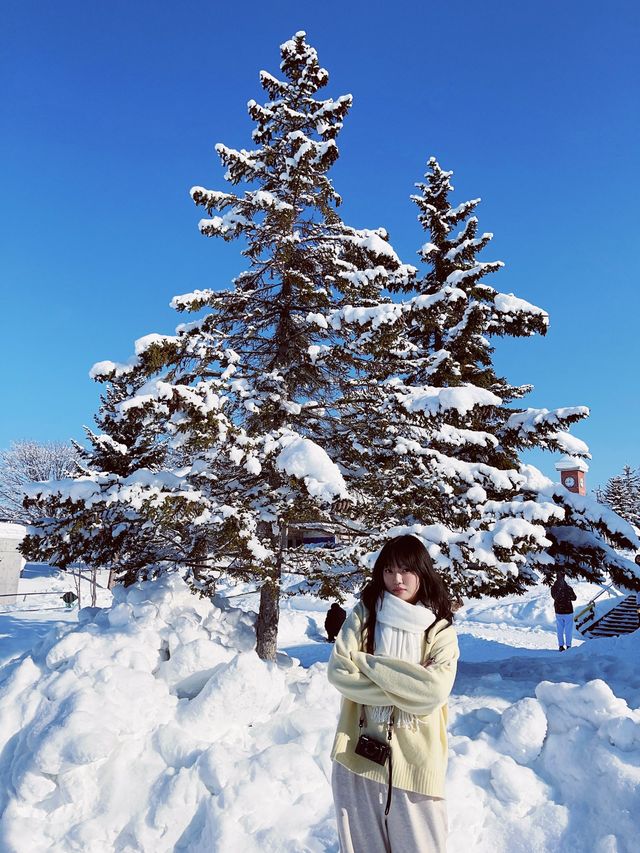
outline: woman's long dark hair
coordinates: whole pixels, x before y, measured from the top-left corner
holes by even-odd
[[[367,610],[367,614],[363,627],[363,643],[366,652],[372,654],[374,650],[374,643],[377,606],[385,591],[384,572],[386,568],[408,570],[416,574],[420,582],[416,602],[422,603],[433,611],[437,619],[445,619],[451,623],[453,619],[450,596],[441,578],[434,568],[432,560],[425,546],[417,537],[410,535],[402,535],[388,541],[383,547],[375,562],[372,577],[362,591],[361,599]]]

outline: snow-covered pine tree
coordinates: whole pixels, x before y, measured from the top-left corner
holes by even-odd
[[[403,302],[356,314],[361,333],[356,343],[365,366],[349,417],[342,419],[357,437],[362,472],[360,502],[378,505],[381,527],[405,524],[433,543],[432,553],[453,591],[468,595],[517,593],[559,564],[571,574],[596,580],[605,569],[618,581],[631,579],[634,569],[606,543],[629,546],[634,536],[629,527],[592,501],[570,493],[521,461],[521,451],[536,448],[588,457],[588,446],[566,432],[569,426],[589,414],[586,406],[551,410],[522,408],[516,403],[530,391],[530,386],[514,386],[494,371],[492,341],[506,335],[517,337],[545,334],[549,317],[543,310],[511,294],[498,293],[485,279],[504,265],[499,261],[480,261],[477,256],[492,240],[492,233],[478,233],[477,199],[452,206],[450,176],[432,157],[418,195],[411,196],[419,207],[419,220],[430,237],[418,253],[430,269],[422,279],[407,278],[389,285],[402,294]],[[343,327],[350,315],[343,309],[332,316],[332,322]]]
[[[32,517],[33,526],[21,545],[22,552],[28,560],[48,562],[64,569],[78,562],[94,567],[110,568],[115,580],[128,584],[136,580],[141,572],[152,573],[156,564],[185,558],[181,552],[176,552],[176,538],[167,534],[158,520],[156,508],[149,503],[141,513],[139,478],[145,484],[151,474],[167,464],[167,442],[152,430],[143,417],[122,417],[118,406],[129,398],[136,388],[131,371],[119,372],[110,364],[106,368],[112,376],[102,396],[100,409],[95,419],[100,432],[85,428],[88,447],[73,441],[77,462],[76,469],[65,478],[52,478],[47,482],[32,485],[25,504]]]
[[[597,491],[598,501],[610,507],[613,511],[633,525],[640,528],[640,469],[633,469],[630,465],[625,465],[621,473],[610,478],[603,489]]]
[[[192,190],[193,200],[210,214],[199,223],[202,234],[240,242],[249,267],[235,278],[232,289],[202,289],[174,298],[173,305],[178,311],[198,313],[197,320],[179,325],[175,335],[150,335],[136,342],[136,356],[127,366],[104,363],[94,372],[99,380],[113,381],[117,374],[135,379],[136,391],[117,405],[117,417],[146,427],[169,443],[169,464],[147,474],[146,485],[136,476],[135,510],[148,518],[150,507],[180,507],[181,537],[200,546],[198,567],[191,558],[184,563],[198,589],[210,593],[220,571],[243,580],[254,579],[261,588],[256,642],[259,655],[267,660],[275,655],[282,572],[295,573],[325,594],[337,593],[336,566],[350,560],[343,549],[287,549],[288,531],[308,524],[336,526],[334,500],[348,496],[340,458],[335,456],[332,440],[339,418],[343,388],[353,375],[357,354],[342,346],[344,334],[326,323],[325,315],[346,305],[377,306],[390,280],[408,278],[415,270],[400,263],[383,230],[362,230],[344,225],[336,210],[341,201],[327,174],[338,155],[336,139],[351,103],[351,96],[321,100],[315,96],[329,78],[302,32],[281,46],[283,80],[262,71],[260,80],[270,99],[264,104],[249,101],[249,113],[255,124],[252,151],[216,145],[229,182],[243,192],[211,191],[198,186]],[[128,477],[119,479],[119,500],[131,505]],[[162,530],[171,529],[158,514],[152,518]]]

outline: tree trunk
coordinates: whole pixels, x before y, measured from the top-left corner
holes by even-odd
[[[273,572],[264,582],[261,588],[259,612],[256,623],[256,651],[261,660],[276,661],[277,639],[279,616],[279,606],[283,553],[287,543],[287,525],[281,525],[279,533],[279,539],[276,565]]]
[[[273,576],[266,579],[261,588],[260,597],[260,606],[256,626],[256,650],[258,655],[262,660],[275,661],[276,657],[278,624],[279,620],[279,604],[280,580],[279,571],[275,571]]]

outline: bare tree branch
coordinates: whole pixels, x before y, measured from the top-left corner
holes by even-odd
[[[29,440],[22,440],[11,444],[10,449],[0,451],[0,518],[14,523],[29,524],[36,519],[37,511],[24,509],[23,503],[26,487],[33,483],[62,479],[69,476],[78,469],[78,454],[72,445],[61,442],[51,442],[41,443]]]

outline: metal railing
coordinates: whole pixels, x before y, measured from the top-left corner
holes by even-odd
[[[66,603],[52,607],[35,607],[25,608],[19,607],[19,604],[25,602],[27,596],[56,596],[62,600],[65,591],[60,590],[56,591],[28,592],[23,592],[0,594],[0,599],[10,598],[15,600],[3,607],[0,600],[0,615],[9,615],[17,613],[52,611],[65,611],[71,609]],[[11,609],[4,609],[6,607]]]
[[[59,595],[61,598],[64,592],[58,591],[44,591],[42,592],[18,592],[14,593],[0,594],[0,598],[11,597],[20,598],[24,598],[30,595]]]
[[[582,634],[591,627],[589,623],[593,623],[596,619],[595,602],[606,592],[611,594],[611,590],[619,594],[619,590],[612,584],[602,587],[601,591],[595,596],[579,611],[574,614],[574,623],[577,630]]]

